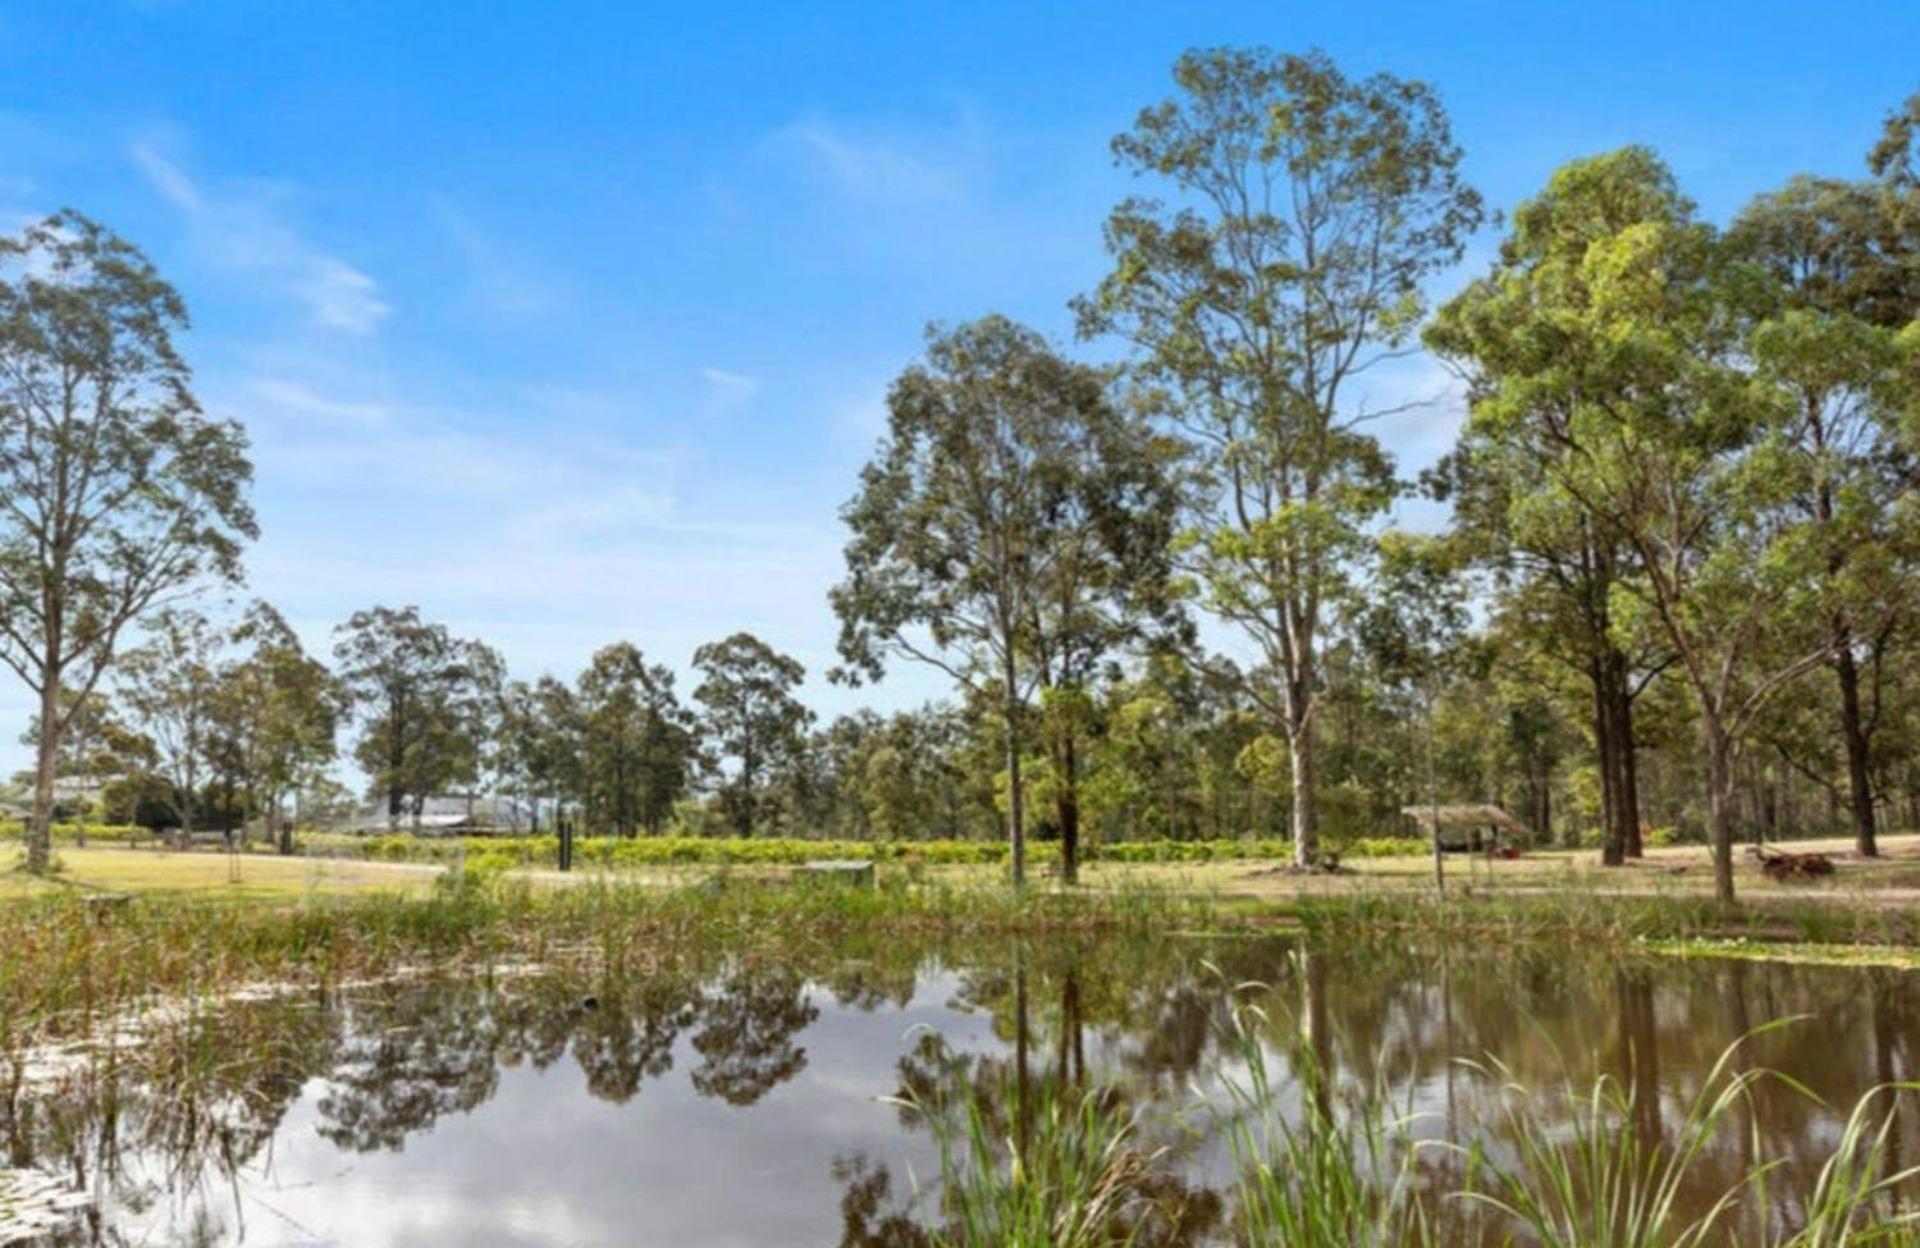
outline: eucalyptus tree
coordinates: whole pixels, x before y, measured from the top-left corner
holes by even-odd
[[[1589,692],[1590,726],[1600,793],[1603,864],[1615,867],[1642,853],[1635,704],[1671,660],[1659,637],[1630,631],[1616,610],[1615,591],[1637,573],[1637,552],[1621,532],[1605,524],[1566,489],[1562,478],[1570,463],[1585,453],[1571,432],[1581,404],[1600,400],[1616,380],[1600,377],[1598,393],[1562,377],[1562,384],[1532,386],[1521,403],[1497,403],[1497,389],[1518,362],[1508,357],[1509,327],[1491,311],[1488,286],[1476,284],[1441,308],[1424,335],[1429,346],[1464,375],[1473,411],[1454,450],[1426,479],[1436,495],[1451,503],[1456,534],[1492,574],[1497,622],[1508,639],[1577,673]]]
[[[1431,813],[1432,853],[1436,888],[1444,890],[1444,858],[1440,824],[1435,713],[1443,685],[1457,673],[1469,625],[1467,588],[1458,550],[1443,538],[1425,537],[1395,530],[1381,535],[1381,558],[1356,625],[1357,637],[1379,681],[1412,704],[1424,726],[1426,803]]]
[[[1881,135],[1869,153],[1868,164],[1872,173],[1895,190],[1909,192],[1920,191],[1920,92],[1916,92],[1885,118]]]
[[[534,683],[511,681],[502,689],[495,722],[497,734],[490,752],[503,783],[529,810],[531,831],[540,832],[543,802],[556,806],[577,799],[584,785],[582,758],[584,746],[580,713],[571,688],[549,675]]]
[[[1476,281],[1450,311],[1455,322],[1471,328],[1458,341],[1478,372],[1472,419],[1499,437],[1505,427],[1536,422],[1544,408],[1563,416],[1545,467],[1544,488],[1564,497],[1588,521],[1632,550],[1637,567],[1610,590],[1617,633],[1658,630],[1690,690],[1702,737],[1717,896],[1731,902],[1735,764],[1762,711],[1781,688],[1825,661],[1834,648],[1826,587],[1809,562],[1824,547],[1825,529],[1790,506],[1801,479],[1769,434],[1781,415],[1776,393],[1753,377],[1743,333],[1751,286],[1722,237],[1696,217],[1665,166],[1645,149],[1630,148],[1565,165],[1542,193],[1519,207],[1492,273]]]
[[[335,757],[338,727],[347,710],[343,692],[327,667],[306,651],[294,630],[272,606],[256,601],[231,632],[231,641],[241,652],[221,667],[214,699],[214,727],[226,740],[236,775],[247,796],[249,809],[262,817],[267,837],[283,855],[292,853],[298,796],[322,780]],[[295,811],[286,810],[289,796],[295,797]]]
[[[1172,553],[1180,501],[1177,467],[1180,448],[1129,406],[1115,405],[1092,409],[1082,437],[1066,446],[1067,459],[1049,480],[1041,505],[1049,523],[1050,550],[1031,609],[1026,645],[1039,683],[1039,728],[1047,764],[1045,778],[1061,847],[1061,873],[1066,884],[1078,882],[1085,739],[1098,726],[1098,679],[1116,669],[1121,655],[1149,648],[1177,649],[1190,643],[1192,631],[1177,590]]]
[[[1880,683],[1862,676],[1884,660],[1887,643],[1913,608],[1909,587],[1920,573],[1920,534],[1909,498],[1920,479],[1920,447],[1907,440],[1902,419],[1913,403],[1914,384],[1903,377],[1898,333],[1920,316],[1920,248],[1901,240],[1885,190],[1870,184],[1801,177],[1748,205],[1731,232],[1740,256],[1757,264],[1768,282],[1747,346],[1760,383],[1773,391],[1778,418],[1767,431],[1780,470],[1801,486],[1790,503],[1821,528],[1835,644],[1830,663],[1838,690],[1838,732],[1844,751],[1847,801],[1860,854],[1878,854],[1872,755]]]
[[[184,303],[137,248],[83,215],[65,211],[0,240],[0,657],[39,697],[34,806],[27,842],[29,869],[47,868],[55,773],[70,716],[100,684],[127,629],[154,609],[205,580],[238,580],[242,544],[257,532],[245,495],[252,473],[239,425],[205,416],[191,392],[191,373],[173,340],[188,321]]]
[[[1062,698],[1078,697],[1094,664],[1139,629],[1141,603],[1158,600],[1158,542],[1172,513],[1159,448],[1137,419],[1115,408],[1103,373],[1060,357],[1038,334],[997,315],[951,329],[930,331],[925,361],[907,368],[889,391],[889,431],[862,473],[860,492],[842,513],[853,535],[846,548],[847,577],[830,595],[841,622],[839,680],[879,679],[891,659],[932,664],[999,715],[1007,788],[1006,817],[1014,880],[1025,879],[1025,784],[1022,774],[1034,691],[1048,685]],[[1054,741],[1073,741],[1064,723]]]
[[[124,774],[130,761],[146,753],[132,729],[126,726],[120,711],[105,693],[96,690],[81,700],[64,693],[62,703],[80,703],[65,708],[68,724],[61,743],[55,775],[89,784]],[[41,721],[37,713],[30,716],[28,726],[18,740],[29,749],[36,747]],[[84,845],[84,829],[77,834]]]
[[[615,643],[596,652],[578,681],[573,700],[580,726],[581,798],[591,819],[608,832],[631,837],[641,830],[659,834],[673,813],[674,806],[688,790],[698,750],[694,719],[674,695],[674,673],[662,665],[648,664],[638,648],[629,643]]]
[[[457,638],[443,625],[423,621],[416,606],[402,608],[376,607],[358,612],[335,630],[337,674],[362,724],[354,756],[370,778],[374,793],[384,795],[390,827],[397,829],[403,813],[418,816],[427,797],[476,780],[498,708],[504,667],[497,653],[481,642]]]
[[[166,784],[164,792],[183,842],[191,839],[202,786],[212,770],[226,636],[200,612],[171,607],[158,612],[150,623],[148,641],[123,655],[117,671],[118,700],[137,729],[150,741]]]
[[[703,677],[692,696],[702,707],[700,727],[720,772],[719,798],[738,834],[751,836],[767,803],[765,790],[769,777],[783,777],[804,744],[815,715],[793,695],[806,676],[803,664],[743,631],[716,643],[703,644],[694,654],[693,664]]]
[[[1315,723],[1323,683],[1319,660],[1333,609],[1353,588],[1353,570],[1370,549],[1369,532],[1397,493],[1392,461],[1364,424],[1385,410],[1369,407],[1358,388],[1376,369],[1408,351],[1422,311],[1424,279],[1455,262],[1483,215],[1481,199],[1459,177],[1461,155],[1438,97],[1428,85],[1384,75],[1350,80],[1326,55],[1219,49],[1188,52],[1174,66],[1180,97],[1146,109],[1113,147],[1122,166],[1165,183],[1173,199],[1129,198],[1113,211],[1104,231],[1114,270],[1079,307],[1084,332],[1116,331],[1133,341],[1141,373],[1169,390],[1173,420],[1192,442],[1204,470],[1193,503],[1189,559],[1212,611],[1250,636],[1279,687],[1259,691],[1288,743],[1295,862],[1307,866],[1315,857]]]

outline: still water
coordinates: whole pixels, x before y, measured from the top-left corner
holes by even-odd
[[[1500,1144],[1494,1079],[1454,1059],[1498,1058],[1520,1082],[1543,1089],[1609,1071],[1637,1093],[1631,1129],[1666,1139],[1726,1045],[1771,1019],[1802,1019],[1752,1040],[1748,1059],[1800,1081],[1763,1084],[1745,1122],[1765,1154],[1786,1159],[1776,1190],[1804,1189],[1861,1093],[1920,1073],[1920,974],[1735,962],[1601,961],[1547,949],[1530,956],[1459,957],[1384,950],[1317,952],[1282,938],[1152,941],[865,949],[810,967],[748,965],[720,957],[670,973],[613,979],[587,971],[414,980],[347,992],[231,1004],[18,1088],[0,1111],[11,1164],[56,1176],[90,1196],[87,1210],[31,1243],[268,1246],[912,1245],[932,1199],[939,1167],[923,1121],[899,1099],[967,1079],[983,1089],[1046,1082],[1114,1085],[1139,1114],[1183,1209],[1180,1242],[1217,1243],[1232,1213],[1229,1167],[1216,1116],[1192,1106],[1222,1099],[1219,1080],[1236,1065],[1225,1027],[1234,986],[1267,1009],[1262,1039],[1278,1069],[1309,1051],[1348,1084],[1385,1088],[1424,1136]],[[1696,1178],[1702,1200],[1753,1160],[1752,1134],[1722,1140]],[[1908,1117],[1895,1135],[1896,1161],[1920,1158],[1920,1123]]]

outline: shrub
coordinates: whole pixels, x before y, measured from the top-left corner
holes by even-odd
[[[575,839],[575,863],[589,868],[630,868],[672,865],[787,866],[822,859],[869,859],[915,866],[998,865],[1008,861],[1008,847],[1000,841],[854,841],[781,837],[745,838],[664,836],[635,838],[587,837]],[[426,838],[402,834],[358,838],[320,834],[302,838],[311,849],[384,861],[451,862],[463,851],[470,857],[492,854],[516,866],[552,866],[558,859],[558,839],[554,835]],[[1086,860],[1133,864],[1284,860],[1291,854],[1291,843],[1280,838],[1200,841],[1131,841],[1088,847]],[[1423,854],[1428,846],[1420,838],[1376,837],[1346,841],[1339,849],[1343,857],[1364,858]],[[1042,870],[1059,862],[1059,843],[1054,841],[1030,841],[1029,862]]]

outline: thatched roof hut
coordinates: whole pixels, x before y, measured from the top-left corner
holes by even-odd
[[[1497,844],[1532,844],[1533,831],[1499,806],[1488,804],[1423,805],[1403,807],[1402,814],[1414,822],[1423,837],[1433,837],[1437,825],[1441,846],[1450,849],[1478,849]]]

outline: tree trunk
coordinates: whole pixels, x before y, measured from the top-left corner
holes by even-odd
[[[1445,893],[1444,856],[1439,815],[1434,714],[1434,699],[1430,692],[1424,699],[1426,747],[1426,784],[1432,824],[1432,852],[1436,892]]]
[[[1643,858],[1644,854],[1638,784],[1637,747],[1633,724],[1633,698],[1629,689],[1623,660],[1616,691],[1617,750],[1621,776],[1620,787],[1621,811],[1624,824],[1624,850],[1628,858]]]
[[[1024,811],[1020,763],[1020,747],[1018,730],[1019,704],[1017,674],[1013,657],[1010,651],[1004,662],[1005,757],[1008,776],[1008,829],[1011,857],[1011,879],[1016,886],[1024,884],[1026,860],[1023,819]]]
[[[1708,803],[1716,901],[1730,906],[1735,900],[1732,853],[1734,834],[1734,770],[1731,744],[1718,724],[1708,716],[1703,724],[1708,760]]]
[[[34,810],[27,840],[27,870],[37,874],[48,872],[51,862],[51,827],[59,741],[58,706],[59,679],[57,672],[48,670],[43,678],[36,762]]]
[[[1606,866],[1624,865],[1625,841],[1622,831],[1622,815],[1623,799],[1612,703],[1605,657],[1595,657],[1588,662],[1593,701],[1592,706],[1597,769],[1601,791],[1602,863]]]
[[[1073,736],[1067,733],[1057,753],[1056,799],[1055,803],[1061,841],[1061,869],[1063,882],[1069,886],[1077,883],[1080,814],[1077,787],[1077,753]]]
[[[1312,867],[1317,860],[1317,825],[1314,798],[1314,733],[1312,720],[1300,714],[1296,722],[1289,724],[1290,798],[1290,829],[1294,844],[1294,866],[1302,868]]]
[[[1869,742],[1860,703],[1860,673],[1851,646],[1844,637],[1834,664],[1841,694],[1841,721],[1847,759],[1850,805],[1857,851],[1863,857],[1878,857],[1876,818],[1870,772]]]

